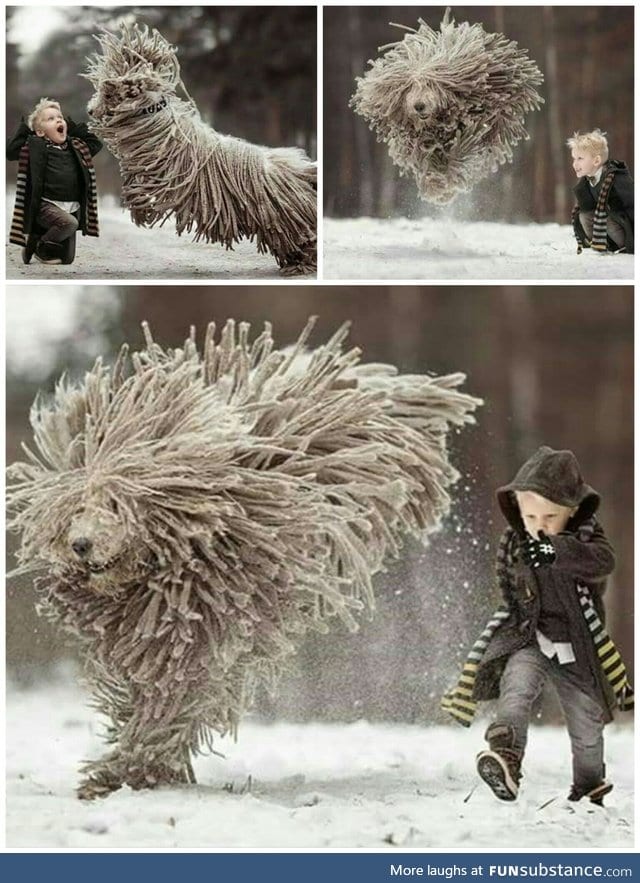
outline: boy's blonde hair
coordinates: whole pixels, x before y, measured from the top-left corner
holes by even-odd
[[[584,150],[594,155],[600,155],[604,163],[609,157],[609,149],[606,134],[599,129],[594,129],[593,131],[582,134],[575,132],[573,136],[567,140],[567,146],[572,149]]]
[[[47,107],[54,107],[61,111],[61,107],[59,102],[48,98],[41,98],[28,117],[27,124],[32,131],[36,131],[37,123],[40,116]]]

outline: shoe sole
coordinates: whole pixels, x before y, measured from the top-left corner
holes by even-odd
[[[586,795],[589,799],[590,803],[604,808],[603,798],[613,790],[613,784],[604,782]]]
[[[483,780],[491,789],[497,798],[504,801],[515,801],[517,796],[517,785],[515,792],[508,785],[512,780],[499,759],[493,753],[487,753],[478,755],[476,764],[478,773]]]
[[[602,783],[591,790],[591,791],[582,793],[573,788],[567,799],[569,802],[576,802],[584,798],[588,799],[590,803],[599,806],[603,806],[603,798],[613,790],[613,783],[603,782]]]
[[[587,796],[592,800],[596,799],[600,799],[610,793],[613,789],[613,784],[604,782],[599,786],[592,790]]]

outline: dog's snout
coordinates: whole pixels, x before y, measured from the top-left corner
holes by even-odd
[[[86,557],[91,549],[92,548],[92,544],[91,540],[85,537],[82,537],[75,540],[70,544],[74,552],[81,558]]]
[[[421,113],[426,109],[426,106],[424,102],[418,102],[414,103],[414,108],[416,112]]]

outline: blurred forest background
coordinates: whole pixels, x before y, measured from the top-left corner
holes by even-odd
[[[368,60],[378,57],[378,47],[403,39],[403,30],[389,26],[390,21],[417,28],[419,16],[437,31],[445,11],[445,6],[401,6],[325,7],[324,12],[324,183],[325,213],[337,217],[444,216],[466,220],[527,221],[568,223],[573,199],[570,189],[576,183],[565,141],[577,130],[588,131],[598,127],[608,133],[611,158],[624,160],[631,168],[633,161],[634,8],[615,6],[452,6],[455,21],[481,22],[486,32],[501,32],[527,50],[546,77],[540,91],[546,102],[540,111],[529,113],[524,121],[531,139],[516,145],[513,164],[504,165],[469,194],[463,194],[444,210],[420,201],[412,177],[402,178],[364,119],[347,107],[355,88],[355,78],[364,75]]]
[[[271,146],[300,146],[313,158],[316,150],[316,52],[317,32],[315,7],[201,6],[56,6],[50,9],[7,6],[6,89],[6,128],[9,136],[42,95],[59,100],[65,113],[77,121],[87,120],[86,107],[93,91],[90,83],[79,75],[85,71],[87,57],[99,49],[94,37],[103,28],[115,31],[120,20],[137,21],[158,29],[167,40],[177,47],[182,79],[205,121],[221,132]],[[120,177],[116,161],[106,148],[95,159],[100,193],[120,194]],[[16,171],[15,162],[7,165],[7,183],[13,187]],[[33,42],[34,34],[42,37],[39,45]]]
[[[140,321],[149,319],[156,340],[167,346],[180,345],[194,324],[201,340],[208,320],[220,325],[229,317],[251,322],[256,335],[265,320],[272,321],[279,345],[293,342],[310,314],[321,316],[310,345],[321,343],[345,320],[352,320],[351,342],[364,349],[364,361],[388,361],[404,372],[467,372],[466,390],[485,399],[476,424],[451,438],[452,458],[461,473],[451,515],[427,548],[409,541],[400,559],[375,579],[379,611],[353,636],[337,625],[331,636],[309,636],[276,697],[259,696],[258,711],[269,718],[352,720],[360,718],[412,721],[439,720],[439,694],[454,682],[467,649],[495,607],[498,595],[493,576],[494,550],[504,522],[494,502],[494,489],[512,478],[520,464],[542,443],[575,450],[587,479],[603,496],[601,520],[617,551],[618,564],[607,594],[608,624],[629,665],[633,663],[633,289],[629,287],[456,287],[368,286],[350,287],[272,286],[222,287],[7,286],[7,463],[20,458],[20,442],[31,440],[27,412],[37,391],[52,392],[54,380],[65,369],[78,378],[99,353],[111,358],[123,341],[141,345]],[[51,673],[61,661],[74,657],[74,644],[36,618],[31,580],[9,581],[7,604],[7,659],[9,676],[26,687]],[[546,703],[543,720],[556,719],[557,712]],[[9,537],[9,568],[16,537]]]

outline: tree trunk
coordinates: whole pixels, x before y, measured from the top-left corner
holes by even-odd
[[[543,13],[546,49],[545,47],[547,93],[551,163],[551,180],[553,192],[554,217],[559,224],[567,221],[568,206],[564,172],[567,160],[565,152],[561,114],[561,106],[558,71],[558,56],[556,42],[555,13],[553,6],[544,6]]]

